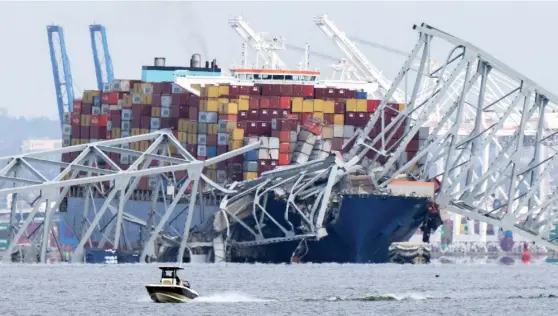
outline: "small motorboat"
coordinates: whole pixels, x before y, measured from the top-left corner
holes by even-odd
[[[160,284],[150,284],[145,286],[152,300],[158,303],[182,303],[190,301],[200,296],[197,292],[190,288],[189,282],[180,280],[177,274],[178,271],[184,269],[179,267],[158,267],[161,269],[162,273]]]

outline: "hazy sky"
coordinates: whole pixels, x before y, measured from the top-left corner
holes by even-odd
[[[208,54],[225,67],[241,61],[241,40],[228,24],[228,18],[242,14],[255,30],[285,37],[288,43],[301,46],[307,41],[315,51],[338,57],[343,55],[313,22],[312,17],[326,12],[337,25],[348,34],[410,52],[417,39],[417,33],[412,30],[412,25],[424,22],[475,44],[557,94],[555,83],[558,75],[558,64],[555,46],[556,39],[558,3],[548,2],[390,2],[210,2],[134,2],[130,1],[112,2],[42,2],[0,2],[0,25],[3,31],[4,46],[0,51],[0,57],[3,61],[0,77],[1,108],[6,108],[11,115],[57,117],[57,108],[47,41],[46,24],[57,24],[63,27],[73,76],[75,93],[78,97],[84,89],[95,89],[96,85],[88,28],[89,23],[105,24],[116,78],[140,79],[142,65],[152,64],[155,56],[167,57],[167,65],[186,65],[193,52]],[[374,65],[391,79],[403,62],[403,57],[360,46]],[[285,59],[294,64],[302,59],[301,53],[284,52]],[[329,61],[319,61],[321,69],[328,65]]]

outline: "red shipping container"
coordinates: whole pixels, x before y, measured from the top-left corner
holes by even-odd
[[[259,110],[250,110],[248,113],[247,117],[249,121],[258,121],[259,119]]]
[[[239,86],[235,85],[231,85],[229,88],[229,94],[231,97],[240,95],[240,91]]]
[[[343,138],[333,138],[332,141],[332,150],[339,151],[342,149],[344,140]]]
[[[71,124],[74,126],[80,126],[81,124],[81,115],[78,113],[72,113],[71,116]]]
[[[301,117],[300,121],[304,124],[314,115],[311,113],[301,113]]]
[[[80,129],[80,137],[83,139],[89,139],[90,133],[90,127],[88,126],[82,126]]]
[[[356,113],[356,125],[359,126],[364,126],[368,121],[369,117],[366,112],[360,112]]]
[[[82,104],[82,100],[80,99],[74,99],[73,104],[73,108],[72,112],[77,113],[81,113]]]
[[[327,125],[332,125],[334,122],[334,114],[324,114],[324,124]]]
[[[189,107],[186,105],[180,105],[179,108],[178,113],[179,111],[178,116],[179,118],[183,118],[188,119],[189,117]]]
[[[216,134],[210,135],[212,134],[208,135],[207,136],[207,145],[210,146],[217,146],[217,136]]]
[[[419,141],[417,140],[412,139],[407,145],[406,150],[408,152],[417,152],[419,148]]]
[[[159,95],[167,94],[171,94],[172,92],[172,82],[161,82],[160,85],[160,90],[155,93],[155,86],[154,89],[153,94],[161,94]]]
[[[118,103],[118,101],[121,97],[119,92],[103,92],[101,98],[101,102],[102,104],[117,105]]]
[[[278,164],[283,166],[285,165],[289,165],[291,159],[290,154],[286,153],[280,153],[279,156]]]
[[[286,97],[281,97],[279,101],[279,108],[282,109],[287,109],[287,110],[291,108],[291,97],[288,97],[284,96]]]
[[[186,147],[185,147],[188,152],[189,153],[195,155],[197,152],[197,145],[193,144],[186,144]]]
[[[356,90],[345,90],[345,92],[346,96],[343,98],[352,99],[356,98]]]
[[[148,105],[142,104],[135,104],[132,108],[132,118],[137,117],[146,116],[150,116],[151,114],[151,109]]]
[[[259,104],[261,109],[270,109],[270,97],[262,96],[260,99],[260,104]]]
[[[179,106],[181,103],[181,95],[179,94],[174,94],[170,95],[171,99],[170,97],[171,101],[170,102],[171,106]]]
[[[272,117],[271,116],[270,110],[265,109],[261,109],[260,112],[259,116],[259,120],[264,121],[271,122]]]
[[[279,112],[279,110],[270,110],[270,115],[272,119],[281,118],[282,118],[282,113]]]
[[[198,109],[199,108],[190,106],[188,109],[188,117],[193,119],[197,120],[198,116]]]
[[[186,104],[190,107],[199,107],[200,99],[201,98],[195,95],[190,95],[187,100],[187,102]]]
[[[282,142],[281,144],[280,142],[279,152],[282,153],[290,153],[291,147],[289,142]]]
[[[238,94],[243,95],[250,95],[251,87],[249,86],[239,86],[239,91],[240,93]]]
[[[267,171],[268,169],[267,170],[268,165],[268,161],[266,160],[258,160],[258,172],[261,173]]]
[[[106,127],[107,125],[108,119],[108,115],[106,114],[103,114],[99,115],[99,126]]]
[[[249,109],[252,110],[258,110],[260,107],[260,101],[259,96],[250,96],[249,103]]]
[[[248,120],[248,111],[239,111],[238,117],[238,121],[244,121]]]
[[[161,95],[159,94],[153,94],[152,97],[152,101],[151,105],[157,107],[161,106]]]
[[[151,125],[150,123],[151,121],[151,117],[147,116],[142,116],[140,119],[140,127],[138,128],[145,129],[150,129]]]
[[[109,139],[113,138],[111,136],[111,131],[106,131],[105,134],[105,138],[103,139]]]
[[[228,146],[224,145],[219,145],[217,149],[218,156],[219,155],[224,154],[228,152]],[[222,162],[225,163],[225,166],[227,162],[225,161]]]
[[[82,104],[82,107],[80,112],[81,114],[85,114],[86,115],[91,114],[92,106],[91,104]]]
[[[246,133],[247,134],[251,136],[253,135],[262,136],[260,132],[259,131],[259,127],[258,123],[260,122],[249,121],[251,122],[247,122],[245,131]]]
[[[367,112],[374,113],[378,108],[381,102],[381,100],[367,100]]]
[[[269,122],[260,121],[259,123],[258,121],[258,129],[260,132],[262,137],[263,136],[269,136],[271,133],[271,123]]]
[[[245,130],[247,129],[247,125],[248,125],[247,121],[238,121],[237,124],[237,128],[243,129]]]
[[[268,84],[261,86],[261,95],[264,96],[273,96],[273,92],[272,85]]]
[[[280,84],[273,84],[269,86],[271,86],[272,96],[281,96],[282,94],[282,85]]]
[[[284,96],[289,96],[289,97],[293,95],[293,85],[291,84],[282,84],[284,85],[280,85],[281,94],[279,95]]]
[[[270,103],[269,108],[274,109],[279,109],[280,103],[280,97],[275,96],[271,96],[270,98],[269,96]]]
[[[179,118],[180,116],[180,106],[178,105],[171,105],[169,113],[169,117],[174,118]]]
[[[72,125],[71,130],[71,137],[74,138],[80,138],[80,126],[78,125]]]
[[[304,86],[300,85],[293,85],[293,89],[292,96],[295,97],[303,97],[304,95]]]
[[[255,85],[251,87],[247,87],[249,88],[249,95],[257,95],[257,96],[261,95],[261,90],[259,89],[261,89],[259,85]]]
[[[345,113],[345,102],[338,101],[334,103],[334,113],[337,114],[341,114]]]
[[[307,98],[311,98],[315,96],[314,86],[310,85],[303,85],[303,97]]]
[[[236,163],[240,164],[240,168],[238,169],[233,169],[233,171],[228,171],[231,173],[237,173],[241,174],[242,172],[242,164],[244,160],[242,155],[238,155],[226,160],[232,164]]]
[[[314,88],[314,98],[319,99],[324,99],[325,97],[325,88]]]
[[[90,125],[93,126],[99,126],[99,115],[91,115],[90,118],[91,118]]]

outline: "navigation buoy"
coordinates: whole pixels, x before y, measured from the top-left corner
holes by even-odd
[[[530,254],[527,243],[525,243],[523,248],[522,259],[523,263],[529,263],[530,261]]]

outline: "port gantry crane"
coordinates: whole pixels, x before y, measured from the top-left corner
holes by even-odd
[[[112,61],[109,50],[105,27],[102,25],[94,24],[89,26],[93,57],[97,82],[97,87],[99,91],[106,91],[105,86],[111,84],[114,79],[114,77]],[[101,45],[101,50],[98,49],[98,41]]]
[[[59,118],[61,129],[63,124],[63,118],[64,112],[73,110],[74,93],[73,88],[73,84],[70,65],[65,42],[63,28],[57,25],[48,25],[47,29],[49,48],[57,100]]]

